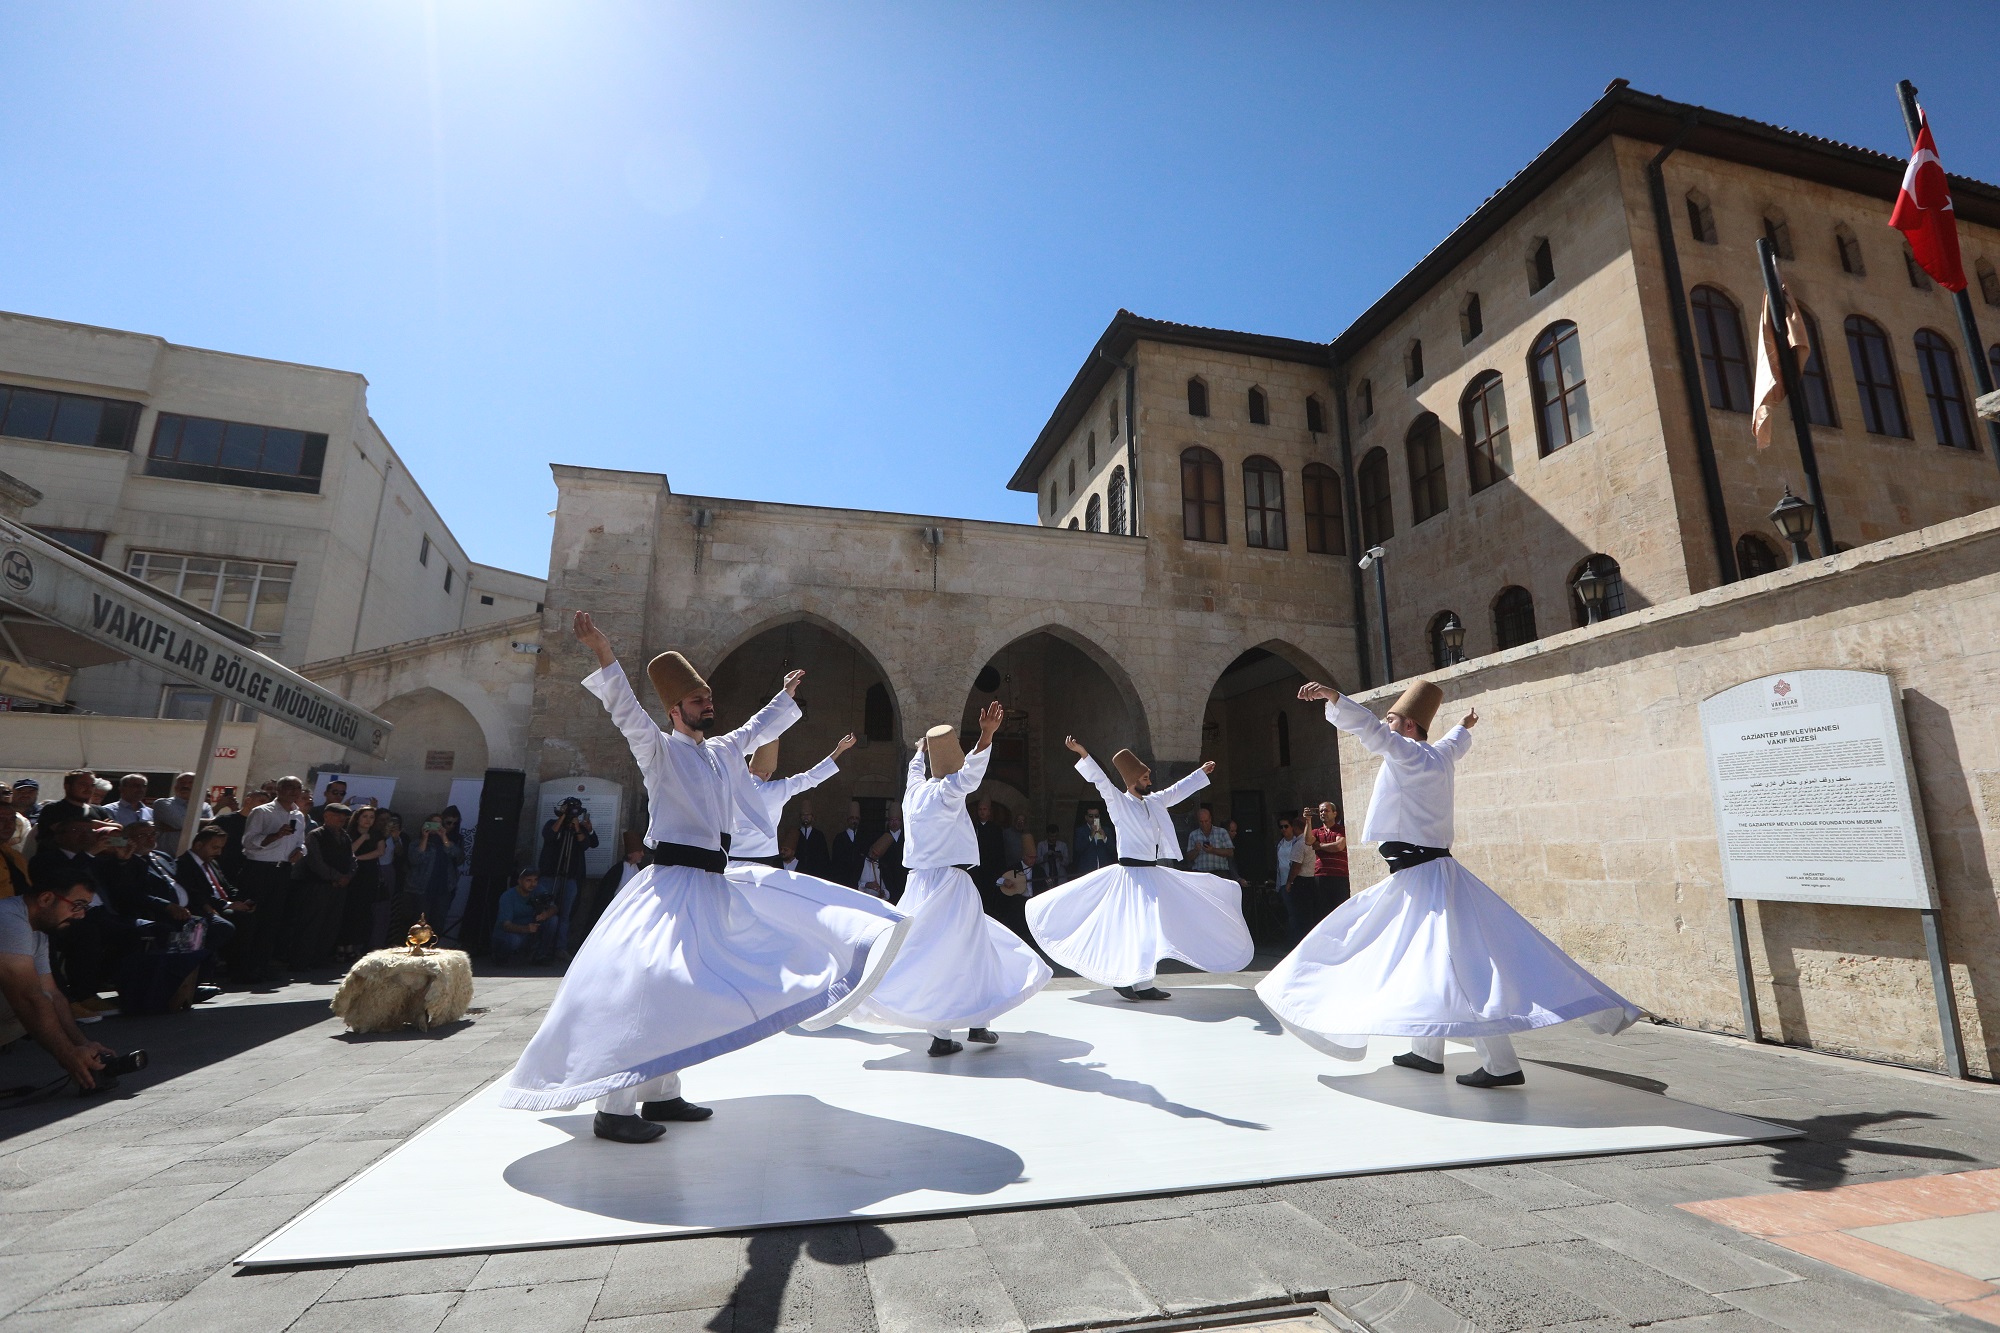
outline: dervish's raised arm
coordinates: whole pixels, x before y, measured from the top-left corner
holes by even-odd
[[[605,633],[597,627],[588,612],[578,611],[574,617],[573,632],[581,644],[595,653],[599,669],[583,679],[582,686],[599,699],[626,740],[635,759],[643,769],[660,755],[660,748],[665,742],[665,735],[640,704]]]
[[[795,669],[785,677],[782,688],[769,702],[742,725],[715,740],[731,754],[748,755],[767,742],[778,737],[803,715],[794,697],[805,673]]]

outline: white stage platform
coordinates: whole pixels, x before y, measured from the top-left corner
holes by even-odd
[[[1046,991],[1001,1020],[999,1045],[932,1060],[925,1036],[839,1027],[817,1034],[788,1033],[687,1071],[686,1094],[717,1112],[710,1122],[674,1125],[653,1145],[614,1145],[591,1137],[591,1108],[538,1113],[499,1109],[494,1086],[479,1093],[245,1254],[239,1263],[266,1266],[571,1245],[834,1220],[954,1213],[1315,1177],[1784,1138],[1796,1131],[1530,1062],[1526,1088],[1483,1091],[1387,1064],[1407,1043],[1379,1040],[1365,1063],[1341,1064],[1282,1034],[1251,990],[1177,986],[1170,1002],[1133,1005],[1102,991]],[[1447,1055],[1450,1074],[1474,1067],[1469,1046]]]

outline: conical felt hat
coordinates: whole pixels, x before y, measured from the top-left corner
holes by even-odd
[[[1443,701],[1442,689],[1427,680],[1418,680],[1405,690],[1389,711],[1414,721],[1427,733]]]
[[[1114,755],[1112,761],[1128,789],[1147,776],[1151,770],[1127,747],[1118,751]]]
[[[648,674],[664,706],[671,709],[692,694],[710,689],[709,685],[680,651],[669,650],[651,659],[647,668]]]
[[[925,736],[925,749],[928,756],[931,776],[937,778],[947,776],[960,770],[964,766],[965,758],[956,728],[946,724],[940,724],[929,729]]]
[[[761,777],[767,777],[775,772],[778,764],[779,741],[775,739],[757,747],[749,762],[749,769]]]

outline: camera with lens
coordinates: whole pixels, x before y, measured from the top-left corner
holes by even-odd
[[[580,799],[572,797],[561,800],[556,808],[556,813],[560,816],[564,815],[574,817],[584,812],[584,806]]]
[[[556,894],[552,891],[544,891],[538,890],[530,895],[529,904],[530,910],[537,915],[545,911],[553,910],[556,906]]]
[[[116,1087],[118,1076],[135,1073],[147,1067],[148,1057],[146,1050],[136,1049],[125,1053],[105,1058],[94,1072],[94,1087],[77,1089],[84,1096],[107,1092]]]

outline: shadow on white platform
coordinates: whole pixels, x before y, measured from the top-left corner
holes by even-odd
[[[1182,986],[1167,1003],[1132,1005],[1102,992],[1045,992],[1008,1015],[999,1046],[930,1059],[925,1036],[848,1027],[782,1035],[688,1071],[687,1095],[717,1111],[711,1122],[671,1125],[662,1141],[635,1147],[593,1139],[589,1108],[538,1113],[500,1109],[495,1085],[480,1092],[242,1256],[243,1265],[266,1266],[557,1246],[826,1221],[951,1213],[1381,1171],[1792,1138],[1797,1131],[1531,1062],[1527,1087],[1484,1092],[1387,1063],[1407,1043],[1379,1040],[1364,1062],[1335,1063],[1282,1033],[1251,990]],[[1447,1054],[1451,1074],[1474,1066],[1469,1047]]]

